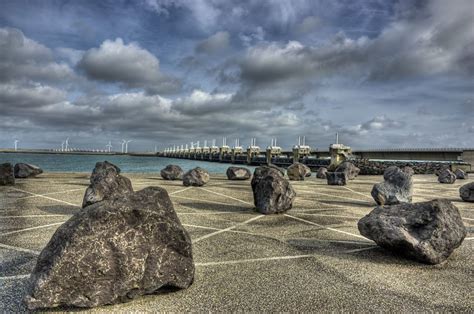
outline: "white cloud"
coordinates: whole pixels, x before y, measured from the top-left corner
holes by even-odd
[[[134,43],[125,44],[121,38],[117,38],[115,41],[107,40],[103,42],[99,48],[92,48],[86,52],[79,63],[79,67],[83,70],[89,78],[109,82],[113,82],[122,83],[131,88],[144,88],[154,93],[172,91],[179,88],[179,82],[164,75],[160,72],[160,62],[155,56],[145,49],[141,48],[138,44]]]

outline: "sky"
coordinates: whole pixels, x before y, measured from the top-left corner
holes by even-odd
[[[129,151],[149,151],[192,142],[216,139],[218,145],[225,136],[229,145],[237,138],[246,147],[254,136],[259,146],[268,147],[272,138],[277,138],[279,146],[287,149],[296,143],[298,136],[306,136],[307,144],[324,151],[339,132],[339,141],[356,149],[423,147],[474,147],[474,0],[398,0],[188,0],[39,1],[0,0],[0,147],[12,147],[16,138],[22,148],[58,148],[68,136],[70,147],[85,149],[103,149],[110,140],[114,150],[120,151],[122,139],[130,140]]]

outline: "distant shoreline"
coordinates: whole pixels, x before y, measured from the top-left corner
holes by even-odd
[[[16,151],[12,149],[4,150],[6,149],[0,149],[0,153],[4,153],[27,154],[43,154],[66,155],[94,155],[117,156],[130,156],[155,157],[159,157],[154,153],[133,153],[105,152],[91,152],[71,151],[67,152],[57,151],[35,150],[18,150]]]

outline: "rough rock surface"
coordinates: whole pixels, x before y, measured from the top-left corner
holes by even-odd
[[[14,169],[11,163],[4,163],[0,165],[0,185],[15,185]]]
[[[38,175],[43,173],[43,170],[39,167],[31,164],[23,163],[16,163],[14,167],[14,172],[15,178],[26,178],[35,177]]]
[[[97,162],[90,178],[90,184],[85,193],[82,206],[85,207],[105,199],[109,199],[126,196],[129,194],[133,193],[133,190],[131,182],[128,178],[120,175],[120,168],[106,161],[102,162]]]
[[[238,167],[232,166],[228,168],[226,172],[227,178],[230,180],[246,180],[250,179],[251,175],[251,174],[250,170],[244,167]]]
[[[344,172],[326,172],[326,177],[328,186],[329,185],[346,185],[348,180],[347,174]]]
[[[415,173],[413,169],[414,168],[412,168],[409,166],[405,166],[401,167],[401,170],[406,173],[410,175],[411,176],[413,176]]]
[[[461,197],[463,201],[472,202],[474,202],[474,182],[472,182],[461,186],[461,187],[459,191],[460,193],[460,197]]]
[[[183,185],[186,186],[202,186],[209,182],[210,178],[210,177],[209,173],[205,169],[198,167],[195,168],[187,172],[183,175]]]
[[[285,176],[286,170],[283,168],[277,166],[273,164],[268,164],[266,165],[265,166],[265,167],[269,167],[278,171],[284,176]]]
[[[438,178],[438,182],[448,184],[453,184],[456,180],[456,176],[453,172],[448,169],[445,169],[441,171],[440,170]]]
[[[358,227],[361,234],[373,240],[380,246],[389,250],[424,263],[437,264],[447,259],[456,248],[460,246],[466,235],[466,230],[458,209],[448,200],[438,199],[433,201],[411,204],[407,203],[390,206],[380,206],[358,221]]]
[[[413,193],[413,179],[410,173],[395,166],[391,166],[384,172],[384,182],[375,184],[371,192],[372,196],[378,205],[391,205],[398,204],[402,202],[411,202]]]
[[[463,170],[458,168],[454,173],[456,175],[456,179],[468,179],[468,174],[464,171]]]
[[[62,306],[92,307],[128,301],[139,295],[150,294],[165,286],[187,288],[194,280],[194,267],[190,237],[179,221],[167,192],[160,187],[150,187],[124,197],[106,200],[89,206],[78,212],[57,230],[50,241],[40,254],[30,279],[32,284],[25,301],[29,309]]]
[[[304,164],[297,162],[290,165],[287,169],[287,175],[290,180],[302,181],[303,180],[307,177],[311,175],[311,169],[307,166]]]
[[[317,170],[316,177],[322,179],[326,179],[327,177],[326,175],[328,171],[327,168],[323,167],[321,167]]]
[[[346,161],[342,163],[336,168],[335,172],[345,172],[348,179],[351,180],[355,179],[355,177],[357,177],[360,171],[360,169],[350,162]]]
[[[272,214],[285,212],[292,208],[292,205],[296,194],[293,188],[290,184],[289,181],[284,178],[280,171],[272,167],[263,166],[255,169],[251,184],[253,192],[255,206],[258,212],[265,214]]]
[[[163,169],[162,169],[160,173],[162,178],[166,180],[181,180],[183,176],[184,172],[180,166],[174,165],[168,165]]]

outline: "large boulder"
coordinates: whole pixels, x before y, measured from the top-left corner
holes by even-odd
[[[438,178],[438,182],[446,184],[453,184],[456,180],[456,176],[451,170],[447,169],[443,169],[443,170],[439,172]]]
[[[162,178],[166,180],[181,180],[184,172],[180,166],[174,165],[168,165],[163,169],[162,169],[160,173]]]
[[[13,165],[10,163],[2,163],[4,164],[0,164],[0,185],[15,185],[14,169]]]
[[[285,179],[279,170],[272,167],[264,166],[255,169],[251,184],[253,192],[255,206],[258,212],[265,214],[272,214],[285,212],[292,208],[293,201],[296,195],[294,190],[287,179]]]
[[[461,188],[459,190],[461,199],[464,201],[470,202],[474,202],[474,182],[472,182],[461,186]]]
[[[311,175],[311,169],[307,166],[304,164],[297,162],[290,165],[287,169],[287,175],[290,180],[302,181],[303,180],[307,177]]]
[[[120,175],[120,168],[111,163],[105,161],[103,162],[97,162],[90,178],[90,184],[85,193],[82,206],[83,208],[90,205],[101,201],[105,199],[110,199],[123,197],[133,193],[133,190],[131,182],[127,177]]]
[[[466,230],[457,207],[447,200],[437,199],[432,201],[412,204],[406,203],[390,206],[380,206],[358,221],[359,232],[364,236],[375,241],[378,245],[389,250],[424,263],[437,264],[447,259],[456,248],[460,246],[466,235]]]
[[[326,177],[328,186],[329,185],[337,185],[342,186],[347,184],[348,180],[347,173],[345,172],[326,172]]]
[[[198,167],[195,168],[187,172],[183,175],[183,185],[186,186],[202,186],[209,182],[210,178],[210,177],[209,173],[205,169]]]
[[[350,162],[346,161],[342,163],[336,168],[335,172],[345,172],[348,179],[351,180],[355,179],[355,177],[357,177],[360,171],[360,169]]]
[[[43,170],[39,167],[31,164],[23,163],[16,163],[14,167],[14,172],[15,178],[26,178],[35,177],[38,175],[43,173]]]
[[[251,175],[251,174],[250,170],[244,167],[238,167],[232,166],[228,168],[226,172],[227,178],[230,180],[246,180],[250,179]]]
[[[323,167],[322,167],[318,168],[318,169],[316,173],[316,177],[322,179],[326,179],[327,177],[327,172],[328,172],[327,168]]]
[[[464,171],[463,170],[458,168],[459,169],[456,169],[454,173],[456,177],[456,179],[468,179],[468,174]]]
[[[386,169],[384,173],[384,182],[380,183],[374,185],[371,194],[378,205],[389,205],[398,204],[402,202],[411,202],[413,193],[413,180],[412,175],[409,171],[405,171],[395,166],[391,166]]]
[[[92,307],[128,301],[140,295],[151,294],[163,287],[187,288],[193,282],[194,274],[191,240],[176,214],[171,201],[165,189],[157,187],[150,187],[121,198],[109,199],[89,206],[78,212],[61,226],[57,230],[40,255],[30,278],[32,285],[25,301],[29,309],[46,308],[60,306]]]

